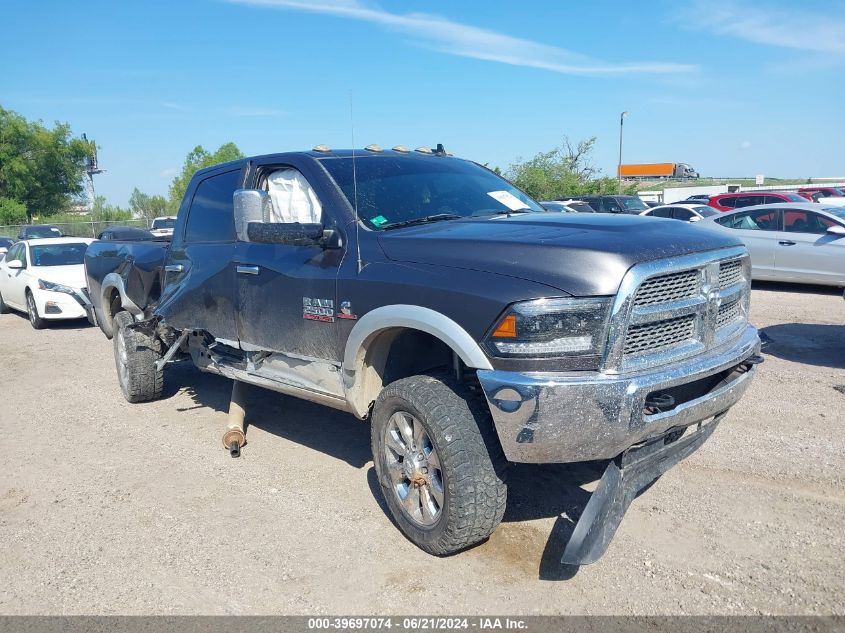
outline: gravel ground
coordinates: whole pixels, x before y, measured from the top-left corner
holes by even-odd
[[[749,392],[700,451],[676,467],[634,502],[603,560],[575,571],[557,566],[568,528],[562,513],[579,512],[589,495],[580,485],[594,477],[586,468],[517,466],[512,471],[509,507],[504,523],[487,543],[447,559],[432,558],[413,546],[394,528],[379,497],[369,453],[368,427],[347,415],[258,389],[252,389],[247,446],[240,460],[230,459],[221,446],[230,382],[181,364],[169,371],[163,400],[134,406],[124,402],[116,382],[111,346],[97,329],[73,323],[35,332],[22,315],[0,315],[0,356],[4,377],[0,399],[0,544],[0,614],[484,614],[845,614],[845,474],[845,395],[834,388],[845,383],[845,304],[839,292],[825,288],[761,284],[753,290],[752,319],[768,340],[765,363]]]

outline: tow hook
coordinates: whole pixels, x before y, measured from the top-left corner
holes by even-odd
[[[745,359],[742,363],[745,367],[749,369],[752,367],[760,364],[764,362],[764,357],[755,354]]]
[[[246,389],[244,384],[240,381],[234,379],[233,383],[228,416],[227,429],[222,439],[224,448],[229,451],[232,458],[236,458],[240,456],[241,449],[246,443],[244,428]]]
[[[675,406],[675,397],[668,393],[664,392],[653,392],[646,397],[645,402],[645,406],[649,409],[658,412],[670,409]]]

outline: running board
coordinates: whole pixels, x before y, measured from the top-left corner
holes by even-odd
[[[610,461],[598,485],[578,521],[562,556],[561,563],[568,565],[587,565],[599,560],[608,547],[627,510],[638,493],[671,468],[697,450],[709,437],[727,412],[714,416],[713,421],[698,424],[693,432],[671,442],[671,437],[679,432],[679,428],[646,443],[629,449]]]

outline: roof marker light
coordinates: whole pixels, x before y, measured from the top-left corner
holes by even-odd
[[[379,145],[375,144],[369,144],[371,145],[367,145],[364,149],[367,151],[374,152],[378,153],[383,151],[383,150]]]
[[[318,152],[331,152],[331,151],[330,147],[324,144],[318,144],[312,148],[313,151]]]
[[[392,148],[392,150],[401,153],[409,153],[409,149],[406,146],[402,145],[397,145]]]
[[[431,148],[422,146],[417,148],[416,149],[415,151],[419,153],[432,155],[434,153]]]

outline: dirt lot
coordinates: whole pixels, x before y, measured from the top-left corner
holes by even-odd
[[[845,613],[845,395],[833,387],[845,384],[845,302],[836,291],[821,288],[760,285],[753,290],[752,319],[768,340],[765,365],[749,393],[700,451],[674,469],[635,501],[604,559],[577,571],[556,565],[569,529],[565,515],[578,515],[589,494],[576,485],[587,479],[582,469],[519,466],[512,470],[509,510],[501,527],[487,543],[449,559],[432,558],[414,547],[394,528],[377,493],[369,449],[368,427],[347,415],[257,389],[253,390],[248,443],[240,460],[232,460],[220,446],[230,383],[182,364],[170,371],[163,401],[135,406],[124,402],[116,382],[111,346],[97,329],[74,323],[36,332],[22,315],[0,316],[0,360],[4,369],[0,398],[0,613],[363,614],[512,613],[516,614]]]

